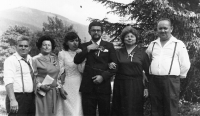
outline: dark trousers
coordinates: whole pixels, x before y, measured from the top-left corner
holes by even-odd
[[[111,98],[110,94],[106,94],[94,93],[82,93],[82,102],[83,112],[84,116],[96,116],[97,112],[96,112],[97,110],[97,106],[98,108],[99,116],[109,116],[110,112],[110,98]]]
[[[10,101],[8,96],[6,96],[6,108],[8,115],[9,116],[35,116],[35,97],[34,93],[15,93],[15,96],[18,103],[18,106],[19,108],[17,113],[11,113],[10,110]]]
[[[178,105],[179,101],[180,83],[180,78],[177,76],[171,76],[173,75],[167,76],[158,76],[152,75],[150,78],[149,84],[149,88],[150,96],[152,107],[152,116],[178,116]]]

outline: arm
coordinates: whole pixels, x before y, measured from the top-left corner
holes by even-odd
[[[111,78],[116,72],[118,68],[117,67],[119,66],[116,65],[116,67],[117,68],[113,69],[108,68],[108,70],[103,72],[101,75],[103,78],[103,80],[107,80]],[[109,50],[110,52],[109,51],[109,56],[110,62],[108,63],[112,62],[116,63],[115,64],[117,64],[117,62],[116,49],[115,51],[114,47],[112,43],[111,46]]]
[[[16,69],[14,68],[16,68],[13,62],[8,60],[5,60],[4,65],[4,80],[6,87],[5,85],[6,91],[7,92],[10,102],[10,111],[13,112],[17,112],[18,108],[18,102],[17,102],[15,97],[13,85],[14,81],[14,79],[13,79],[16,74],[15,75]]]
[[[149,71],[150,61],[148,56],[147,53],[144,53],[142,65],[143,71],[143,79],[144,89],[145,87],[144,92],[144,97],[148,97],[149,93],[148,92],[148,85],[149,75]]]
[[[65,70],[64,59],[64,55],[62,53],[64,52],[61,52],[63,51],[59,52],[58,57],[60,69],[58,81],[57,81],[59,86],[64,84],[65,80]]]
[[[87,46],[85,46],[85,47],[81,45],[80,48],[82,51],[82,52],[76,54],[74,58],[74,62],[75,64],[79,64],[83,62],[86,58],[88,53]]]
[[[146,50],[146,52],[149,58],[150,58],[152,49],[152,44],[151,42]]]
[[[34,82],[36,89],[35,87],[36,92],[38,90],[40,90],[41,85],[42,85],[39,81],[37,77],[38,73],[37,68],[37,62],[35,56],[32,61],[34,72],[33,71],[35,79],[35,84]]]
[[[92,78],[94,83],[98,84],[103,82],[104,80],[108,80],[109,79],[116,73],[117,69],[117,65],[116,66],[113,70],[113,68],[109,68],[110,66],[109,62],[110,63],[112,63],[117,64],[117,60],[116,52],[113,45],[112,43],[109,49],[109,58],[110,62],[109,61],[107,67],[108,65],[108,70],[102,72],[101,75],[97,75],[93,77]]]
[[[147,77],[148,78],[149,77],[149,72],[150,60],[147,54],[145,52],[143,57],[142,64],[142,68],[144,72]],[[147,78],[147,80],[148,82],[148,79]]]
[[[186,48],[183,42],[181,45],[180,43],[181,47],[180,45],[180,50],[178,54],[179,56],[177,57],[179,57],[178,61],[179,59],[180,69],[180,78],[186,78],[187,73],[190,68],[190,64],[191,66],[189,56]]]

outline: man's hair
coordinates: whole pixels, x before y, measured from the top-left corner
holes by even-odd
[[[172,21],[168,18],[160,18],[157,22],[157,26],[160,21],[164,21],[164,20],[169,22],[171,27],[172,25],[173,27]]]
[[[18,45],[19,41],[28,41],[29,45],[30,43],[30,37],[22,35],[21,35],[17,37],[17,41],[16,41]]]
[[[90,31],[91,27],[94,26],[100,26],[101,28],[101,32],[103,32],[103,27],[102,23],[101,23],[97,21],[92,21],[89,25],[88,31]]]

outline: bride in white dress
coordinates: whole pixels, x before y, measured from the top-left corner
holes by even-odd
[[[82,110],[81,94],[79,91],[79,89],[82,77],[81,78],[80,68],[78,68],[78,65],[74,64],[73,59],[77,52],[81,52],[79,48],[78,50],[78,46],[80,43],[80,39],[76,33],[72,32],[71,32],[67,34],[64,39],[64,43],[63,46],[64,50],[60,51],[58,55],[60,65],[61,69],[61,74],[65,69],[65,73],[66,75],[64,81],[63,87],[67,93],[67,99],[65,100],[58,100],[57,107],[58,108],[57,112],[57,116],[81,116],[83,115]]]

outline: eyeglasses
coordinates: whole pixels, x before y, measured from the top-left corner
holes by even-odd
[[[27,45],[17,45],[22,48],[23,47],[28,48],[26,47],[30,47]]]
[[[95,32],[100,33],[101,31],[102,30],[98,30],[92,29],[91,32]]]

